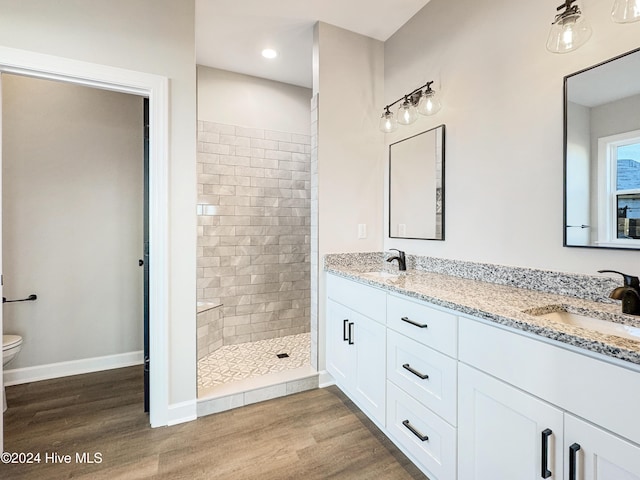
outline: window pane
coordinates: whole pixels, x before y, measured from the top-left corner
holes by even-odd
[[[617,215],[618,219],[617,226],[617,238],[627,238],[640,239],[640,192],[639,194],[623,195],[617,195]]]
[[[640,189],[640,143],[636,143],[617,147],[617,182],[616,189],[621,190]]]

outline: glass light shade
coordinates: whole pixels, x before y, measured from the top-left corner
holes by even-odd
[[[418,117],[418,113],[415,107],[408,99],[406,99],[399,108],[397,114],[398,119],[398,123],[405,125],[409,125],[415,122]]]
[[[438,96],[435,91],[434,91],[429,88],[420,98],[417,109],[420,114],[429,116],[434,114],[438,112],[441,108],[441,103]]]
[[[592,32],[590,25],[586,21],[579,13],[573,13],[557,19],[552,25],[547,42],[547,48],[550,52],[557,53],[566,53],[575,50],[588,41]]]
[[[615,0],[612,8],[611,15],[613,21],[617,23],[630,23],[640,21],[640,0]]]
[[[395,118],[394,114],[387,110],[383,114],[380,120],[379,125],[380,130],[385,133],[390,133],[395,131],[398,127],[398,123]]]

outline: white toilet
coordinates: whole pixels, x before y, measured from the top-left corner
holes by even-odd
[[[3,367],[5,366],[15,358],[21,349],[22,344],[23,340],[21,336],[17,335],[3,335],[2,349]],[[6,411],[7,407],[6,399],[6,395],[4,391],[4,383],[3,385],[3,411]]]

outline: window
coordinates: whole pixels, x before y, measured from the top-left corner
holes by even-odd
[[[640,130],[599,139],[599,194],[598,243],[616,246],[635,245],[640,244]]]
[[[617,216],[617,238],[627,238],[640,239],[640,138],[638,142],[626,145],[616,147],[616,190],[615,194],[616,198]]]

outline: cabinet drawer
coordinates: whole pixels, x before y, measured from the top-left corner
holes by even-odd
[[[411,456],[427,474],[431,474],[439,480],[454,480],[456,473],[456,432],[454,428],[392,383],[387,381],[387,430],[400,448]],[[429,438],[419,438],[420,435]]]
[[[457,361],[408,338],[398,333],[388,329],[387,334],[387,378],[392,381],[421,403],[429,408],[454,426],[456,425],[457,385]]]
[[[401,297],[389,295],[387,299],[387,326],[421,343],[455,358],[457,351],[457,317],[452,314],[435,309],[424,304]]]
[[[353,310],[381,323],[385,324],[386,300],[386,292],[363,284],[334,275],[327,274],[327,296],[333,300],[348,307]]]
[[[473,320],[460,317],[460,361],[486,372],[563,409],[603,427],[636,443],[640,443],[640,415],[634,414],[638,409],[638,399],[640,395],[640,373],[552,345],[542,341]]]

